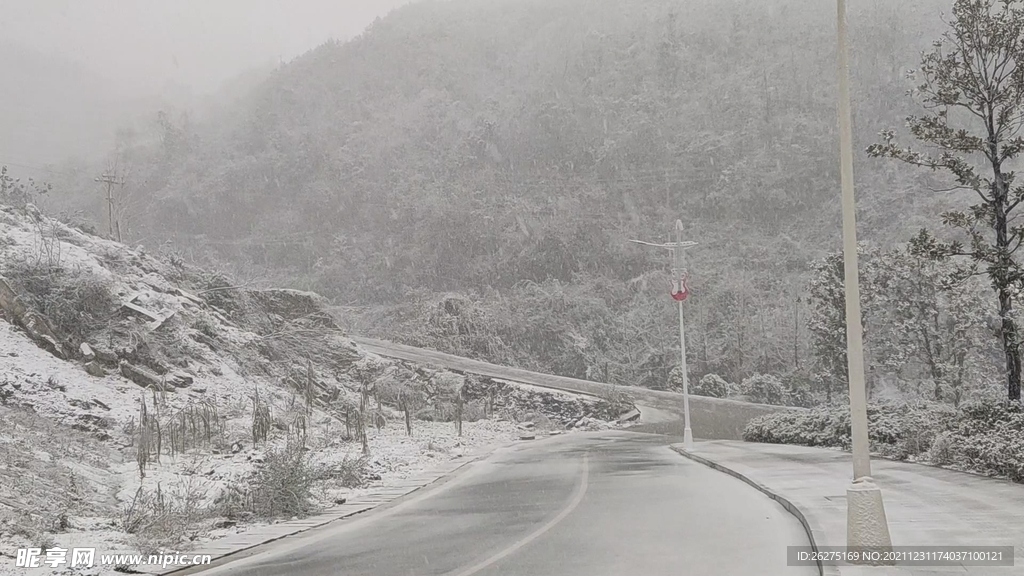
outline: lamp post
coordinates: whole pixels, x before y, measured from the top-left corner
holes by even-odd
[[[847,526],[847,544],[851,547],[874,547],[888,549],[892,547],[880,489],[871,479],[861,316],[859,288],[855,204],[853,177],[852,120],[850,97],[845,0],[837,0],[838,59],[840,152],[843,225],[843,253],[844,257],[848,372],[850,401],[853,462],[853,484],[847,490],[848,519]]]
[[[657,244],[635,240],[629,240],[632,242],[645,245],[669,249],[672,254],[673,265],[672,269],[673,275],[680,278],[679,290],[673,293],[673,297],[678,303],[681,364],[683,383],[684,423],[684,448],[689,451],[693,449],[693,440],[690,419],[688,385],[688,374],[686,357],[683,302],[688,295],[688,288],[686,284],[686,265],[683,250],[697,245],[696,241],[682,241],[683,223],[678,219],[675,226],[676,230],[676,242]]]

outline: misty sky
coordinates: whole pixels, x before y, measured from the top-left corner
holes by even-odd
[[[105,75],[126,95],[140,95],[157,91],[171,83],[185,86],[197,93],[208,92],[244,70],[292,58],[330,38],[346,39],[362,31],[372,20],[408,0],[0,0],[0,23],[5,41],[77,61]]]

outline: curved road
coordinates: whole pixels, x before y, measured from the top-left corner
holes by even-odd
[[[516,445],[472,466],[441,485],[413,494],[390,508],[270,544],[257,553],[201,572],[207,576],[307,576],[333,574],[348,576],[730,576],[812,576],[815,567],[786,567],[786,546],[809,544],[800,523],[775,502],[741,481],[693,462],[669,450],[665,436],[619,431],[568,434]]]

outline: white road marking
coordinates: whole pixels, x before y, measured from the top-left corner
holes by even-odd
[[[539,529],[484,561],[477,564],[456,574],[455,576],[471,576],[517,551],[545,533],[555,526],[570,514],[581,502],[588,488],[589,468],[588,454],[584,454],[582,465],[582,474],[580,483],[572,500],[559,514]]]

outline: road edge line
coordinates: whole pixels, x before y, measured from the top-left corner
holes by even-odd
[[[824,540],[824,531],[812,520],[808,518],[808,514],[798,506],[785,497],[753,479],[739,472],[707,458],[702,457],[687,451],[681,447],[670,445],[670,449],[684,457],[741,480],[777,502],[800,522],[806,532],[812,549],[817,552],[819,548],[819,540]],[[825,565],[818,560],[817,565],[820,576],[840,576],[840,572],[837,566]]]

